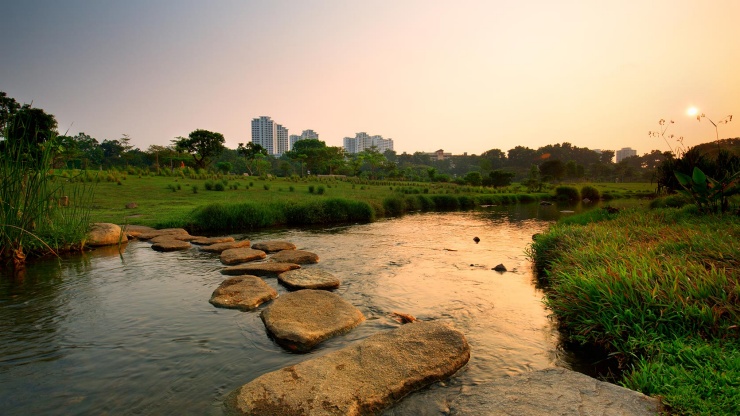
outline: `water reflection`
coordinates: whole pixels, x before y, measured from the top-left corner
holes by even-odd
[[[215,308],[207,302],[211,293],[224,278],[217,256],[194,249],[171,253],[157,253],[145,242],[130,242],[120,254],[117,248],[87,253],[29,265],[25,281],[0,280],[0,399],[4,404],[3,414],[54,413],[75,414],[220,414],[220,402],[226,393],[260,375],[342,347],[371,335],[400,325],[390,315],[396,311],[451,324],[466,334],[473,352],[468,366],[454,379],[405,398],[403,410],[406,414],[444,408],[445,397],[501,376],[560,364],[557,334],[541,302],[542,292],[535,288],[530,263],[523,253],[533,234],[547,228],[548,207],[517,205],[464,213],[420,214],[368,224],[305,230],[283,230],[249,234],[251,240],[286,239],[321,256],[318,266],[338,276],[344,282],[336,292],[363,311],[368,320],[350,333],[324,342],[317,350],[305,355],[287,353],[268,338],[258,313]],[[511,271],[501,274],[490,269],[501,262]],[[265,280],[282,294],[286,292],[274,278]]]

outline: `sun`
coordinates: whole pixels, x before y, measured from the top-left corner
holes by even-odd
[[[699,112],[698,108],[692,106],[688,108],[687,113],[689,116],[693,117],[699,114]]]

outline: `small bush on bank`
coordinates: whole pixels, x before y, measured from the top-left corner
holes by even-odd
[[[588,199],[592,201],[596,201],[600,200],[601,196],[599,190],[592,186],[587,185],[587,186],[582,187],[580,193],[581,198],[586,199]]]
[[[555,188],[555,199],[565,201],[576,201],[580,199],[580,195],[578,190],[574,187],[570,186],[559,186]]]

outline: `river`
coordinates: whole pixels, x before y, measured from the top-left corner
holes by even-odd
[[[524,252],[534,233],[541,232],[559,215],[555,206],[521,205],[464,212],[414,214],[367,224],[300,230],[289,229],[233,235],[255,241],[282,238],[322,257],[318,265],[343,280],[337,293],[361,310],[368,320],[347,334],[326,341],[310,354],[287,353],[267,336],[258,311],[248,312],[213,307],[208,301],[213,290],[224,280],[218,256],[193,249],[171,253],[154,252],[147,242],[131,241],[120,254],[116,249],[105,249],[30,263],[23,278],[0,278],[0,401],[3,415],[47,414],[84,415],[221,414],[221,401],[226,394],[257,376],[338,349],[375,334],[401,325],[392,319],[391,312],[405,312],[420,319],[445,322],[464,332],[472,349],[468,365],[447,382],[439,383],[405,398],[402,411],[391,408],[386,414],[443,414],[444,398],[501,376],[554,366],[571,368],[579,364],[559,347],[559,335],[542,302],[543,292],[536,287],[531,265]],[[280,293],[287,292],[273,277],[264,279]],[[501,262],[510,271],[502,273],[491,270]]]

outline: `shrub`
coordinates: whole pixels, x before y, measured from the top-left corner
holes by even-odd
[[[270,184],[267,184],[267,183],[263,185],[263,189],[266,191],[269,191],[270,189]]]
[[[225,189],[225,187],[223,183],[221,182],[216,182],[214,185],[214,190],[217,191],[224,191]]]
[[[567,186],[558,186],[555,190],[555,198],[559,200],[571,201],[575,201],[580,199],[579,192],[575,187]]]
[[[194,194],[198,193],[198,189],[197,185],[193,185],[191,189]]]
[[[314,185],[309,185],[308,188],[309,193],[313,193],[315,192],[315,188]]]
[[[384,212],[386,216],[399,216],[403,214],[405,206],[404,200],[399,197],[392,196],[384,199],[382,204]]]
[[[601,197],[599,190],[592,186],[587,185],[583,187],[582,187],[580,192],[581,198],[586,199],[588,199],[592,201],[598,201]]]
[[[324,186],[319,185],[317,188],[317,194],[322,195],[325,193],[325,189]]]
[[[212,181],[208,180],[204,182],[204,188],[209,191],[212,191],[214,188],[214,184]]]

